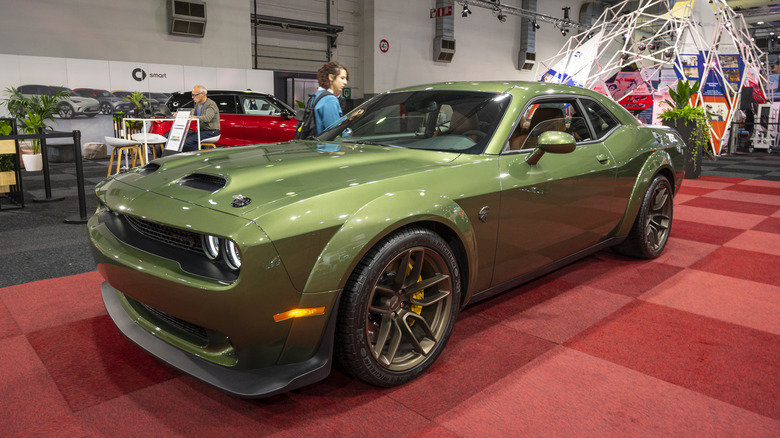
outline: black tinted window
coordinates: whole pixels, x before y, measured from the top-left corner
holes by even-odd
[[[221,114],[237,114],[235,97],[227,95],[217,95],[213,96],[207,96],[216,102],[218,107]]]
[[[618,125],[618,123],[609,111],[596,102],[591,100],[581,100],[582,103],[585,109],[586,115],[589,119],[595,131],[595,137],[599,139],[605,136],[611,130]]]

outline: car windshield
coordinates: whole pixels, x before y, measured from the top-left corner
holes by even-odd
[[[478,154],[483,152],[505,112],[511,96],[504,94],[470,91],[425,90],[416,91],[388,93],[375,97],[346,115],[341,122],[319,136],[320,140],[378,144],[405,148]]]

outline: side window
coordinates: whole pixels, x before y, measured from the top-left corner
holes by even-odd
[[[217,105],[221,114],[237,114],[236,102],[235,97],[231,95],[216,95],[214,96],[209,96]]]
[[[245,114],[270,116],[281,113],[281,109],[265,98],[259,97],[240,97],[241,105]]]
[[[522,115],[515,131],[510,137],[509,144],[511,150],[532,149],[536,147],[536,141],[540,134],[547,131],[557,131],[569,133],[574,137],[577,143],[588,141],[592,138],[586,122],[574,99],[551,99],[539,101],[528,106]]]
[[[604,108],[595,101],[582,99],[582,103],[588,118],[590,120],[595,132],[595,138],[599,140],[615,127],[618,126],[618,123],[609,111]]]

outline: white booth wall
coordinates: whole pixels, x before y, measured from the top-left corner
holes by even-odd
[[[465,18],[461,17],[461,6],[452,1],[456,52],[451,63],[433,62],[433,41],[435,33],[435,20],[430,18],[430,9],[435,7],[435,0],[257,0],[258,13],[320,23],[328,21],[325,12],[330,1],[330,24],[343,26],[332,56],[349,67],[353,99],[410,84],[440,81],[473,80],[534,80],[534,72],[517,70],[517,57],[520,50],[520,17],[508,14],[506,22],[500,23],[490,10],[471,5],[473,13]],[[0,53],[20,55],[230,69],[252,69],[252,31],[249,18],[254,0],[207,0],[207,21],[205,38],[168,35],[165,0],[136,0],[128,2],[97,0],[64,1],[60,0],[0,0],[0,38],[3,42]],[[550,24],[540,22],[541,29],[536,32],[537,63],[555,54],[568,38]],[[571,18],[576,20],[583,1],[547,0],[538,2],[538,12],[556,17],[563,17],[562,7],[571,6]],[[379,50],[379,40],[389,41],[389,49],[385,54]],[[296,38],[306,42],[308,37],[289,33],[290,46]],[[287,66],[294,71],[299,68],[292,59]],[[521,0],[504,2],[519,7]]]

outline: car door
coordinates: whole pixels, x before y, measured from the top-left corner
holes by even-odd
[[[540,98],[527,105],[508,144],[500,158],[501,190],[501,204],[499,234],[493,280],[493,285],[498,285],[520,275],[536,270],[598,243],[618,224],[620,217],[612,208],[617,164],[603,143],[604,135],[597,137],[577,98]],[[526,160],[534,152],[536,136],[545,130],[566,131],[575,137],[576,145],[572,153],[545,153],[536,164],[529,164]],[[535,127],[529,126],[536,121],[533,116],[554,110],[564,113],[564,117],[546,121],[553,129],[546,128],[543,122]],[[520,138],[524,144],[509,147]]]
[[[263,96],[240,96],[240,108],[245,114],[244,120],[245,126],[245,144],[284,142],[293,139],[296,125],[296,120],[291,117],[284,117],[281,113],[287,109],[270,98]]]
[[[244,140],[246,128],[243,123],[242,116],[237,110],[237,106],[236,97],[231,94],[216,94],[207,96],[216,103],[220,113],[220,136],[219,145],[228,146],[232,146],[246,144]]]

